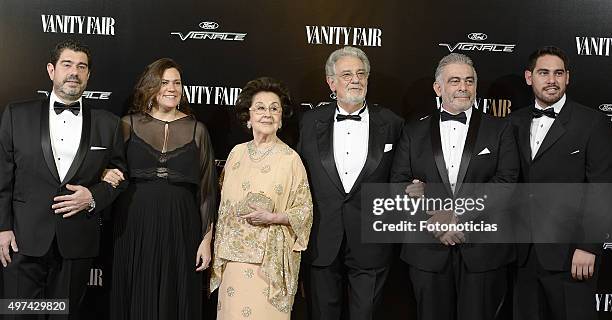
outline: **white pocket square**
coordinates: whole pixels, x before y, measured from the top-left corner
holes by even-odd
[[[576,150],[572,152],[571,151],[570,155],[576,154],[580,152],[579,150]]]
[[[105,147],[91,146],[90,150],[94,150],[92,151],[99,150],[106,150],[107,148]]]
[[[393,146],[393,144],[385,144],[384,149],[384,151],[385,153],[391,150],[392,150]]]
[[[480,154],[479,152],[478,155],[482,155],[489,154],[491,153],[489,149],[488,148],[484,148],[481,152],[480,150]]]

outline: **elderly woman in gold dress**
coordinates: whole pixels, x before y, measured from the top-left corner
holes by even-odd
[[[235,146],[229,154],[224,171],[218,220],[215,235],[211,283],[211,292],[219,287],[217,319],[289,319],[295,294],[297,290],[301,253],[306,249],[312,222],[312,201],[305,169],[298,154],[278,138],[276,134],[282,125],[282,117],[290,105],[289,92],[283,84],[273,78],[258,78],[247,83],[237,100],[236,106],[238,118],[253,133],[253,140]]]

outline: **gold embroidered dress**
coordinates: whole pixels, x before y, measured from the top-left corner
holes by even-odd
[[[256,264],[267,286],[263,294],[267,294],[267,300],[275,309],[288,315],[292,308],[294,296],[297,291],[301,252],[306,249],[312,222],[312,201],[305,169],[298,154],[278,138],[274,143],[271,152],[264,157],[251,159],[246,143],[235,146],[230,153],[226,162],[221,194],[218,222],[216,227],[210,291],[217,289],[222,283],[227,262]],[[290,226],[281,225],[253,226],[239,216],[254,210],[248,208],[248,202],[263,207],[274,213],[286,213]],[[236,289],[229,287],[226,292],[220,292],[219,296],[226,295],[232,296]],[[245,306],[242,315],[251,314],[251,307]],[[246,276],[252,275],[252,271],[245,270]]]

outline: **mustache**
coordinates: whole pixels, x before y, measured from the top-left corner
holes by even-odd
[[[81,84],[81,81],[78,76],[72,75],[74,76],[69,76],[62,82],[65,83],[70,81],[74,81],[80,84]]]
[[[454,97],[457,98],[469,98],[472,96],[469,93],[465,92],[458,92],[454,94]]]

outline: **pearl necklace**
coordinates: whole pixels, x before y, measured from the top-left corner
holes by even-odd
[[[259,162],[271,154],[276,144],[273,142],[272,146],[262,151],[258,150],[254,143],[254,141],[250,141],[247,143],[247,147],[249,158],[254,162]]]

